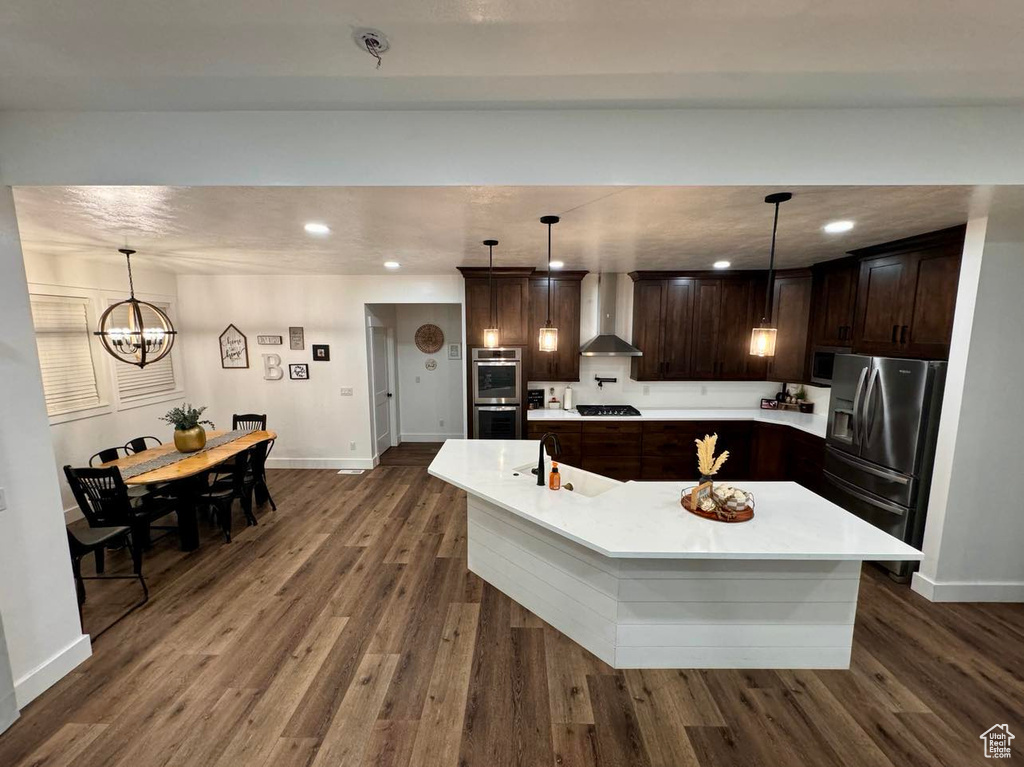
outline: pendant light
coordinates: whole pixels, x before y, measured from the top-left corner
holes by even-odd
[[[772,311],[771,301],[773,292],[774,265],[780,205],[792,198],[792,194],[788,192],[780,192],[766,196],[764,202],[774,205],[774,217],[767,282],[764,314],[759,327],[753,328],[751,335],[749,354],[753,356],[764,357],[775,357],[777,329],[772,327],[770,322]]]
[[[552,215],[541,217],[540,222],[548,227],[548,244],[547,261],[548,265],[547,278],[547,316],[545,325],[539,332],[539,351],[544,352],[557,352],[558,338],[558,329],[552,326],[551,319],[551,226],[559,222],[560,217]]]
[[[118,251],[126,256],[130,291],[130,298],[110,306],[101,316],[98,330],[93,334],[99,337],[104,348],[109,354],[119,361],[142,368],[163,358],[170,352],[177,332],[166,314],[155,305],[135,299],[130,257],[136,251],[123,247]]]
[[[485,348],[496,348],[500,346],[500,333],[497,325],[496,308],[494,297],[493,284],[493,247],[499,244],[497,240],[491,239],[483,241],[483,244],[489,248],[489,259],[488,282],[490,312],[489,316],[490,320],[490,326],[483,331]]]

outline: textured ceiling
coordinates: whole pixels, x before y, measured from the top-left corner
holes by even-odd
[[[979,3],[926,0],[580,0],[387,0],[223,0],[185,3],[150,0],[5,0],[0,18],[0,109],[201,110],[605,105],[762,106],[852,106],[1018,104],[1024,102],[1024,4],[1018,0],[985,0]],[[351,42],[355,27],[379,27],[393,43],[381,69]]]
[[[553,228],[553,257],[571,268],[624,272],[635,269],[709,268],[714,260],[727,259],[738,268],[761,268],[767,265],[773,208],[763,203],[764,195],[778,189],[755,187],[193,187],[18,187],[14,193],[23,249],[28,253],[121,260],[115,250],[126,243],[139,251],[138,262],[182,273],[385,273],[384,260],[400,261],[403,273],[433,274],[449,272],[459,265],[487,265],[482,239],[497,237],[496,265],[544,265],[547,233],[538,220],[543,214],[561,214],[562,222]],[[840,257],[848,250],[966,222],[973,189],[969,187],[795,187],[793,200],[781,207],[777,264],[789,268]],[[854,219],[856,227],[842,236],[825,234],[821,226],[835,219]],[[304,222],[325,222],[333,231],[317,238],[303,231]]]

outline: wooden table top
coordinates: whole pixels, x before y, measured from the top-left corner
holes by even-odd
[[[188,457],[166,466],[124,479],[125,485],[145,485],[185,479],[208,470],[255,445],[278,437],[274,431],[252,431],[238,439]],[[100,465],[104,467],[115,466],[122,469],[150,460],[160,455],[176,451],[173,443],[168,443]],[[228,433],[224,430],[207,431],[207,438],[210,439]]]

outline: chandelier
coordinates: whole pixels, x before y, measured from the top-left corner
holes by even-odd
[[[109,354],[119,361],[142,368],[163,358],[170,352],[177,332],[165,312],[153,304],[135,299],[130,258],[136,251],[123,247],[118,251],[126,256],[130,291],[130,298],[110,306],[101,316],[98,330],[93,334],[99,337],[104,348]]]

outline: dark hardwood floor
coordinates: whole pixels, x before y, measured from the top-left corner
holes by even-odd
[[[164,539],[146,559],[152,599],[97,640],[92,658],[26,708],[18,722],[0,738],[0,765],[150,766],[183,765],[374,765],[380,767],[500,767],[514,765],[685,767],[689,765],[819,765],[888,767],[985,764],[980,733],[1000,722],[1024,738],[1024,605],[934,605],[868,567],[862,584],[853,663],[850,671],[614,671],[466,570],[464,495],[414,467],[380,467],[359,477],[327,471],[273,470],[269,479],[279,510],[259,512],[260,526],[241,530],[227,546],[213,528],[204,528],[201,550],[185,555]],[[131,582],[90,583],[85,627],[95,631],[138,595]],[[126,567],[123,555],[114,551],[107,566]]]
[[[405,442],[397,446],[391,447],[380,455],[380,466],[427,467],[440,449],[443,443],[429,443]]]

